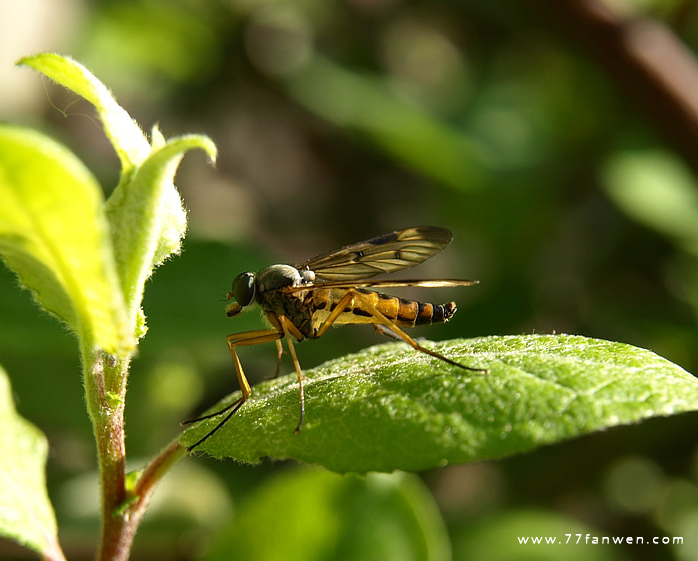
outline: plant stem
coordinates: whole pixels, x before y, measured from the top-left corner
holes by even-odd
[[[187,454],[176,438],[146,467],[131,491],[127,490],[124,421],[124,409],[126,386],[130,357],[120,358],[98,351],[85,355],[86,372],[85,383],[89,412],[92,420],[97,446],[101,483],[102,526],[99,550],[96,559],[100,561],[124,561],[128,559],[137,528],[144,513],[155,486],[169,468]]]
[[[179,439],[175,438],[166,448],[147,465],[134,485],[132,493],[134,500],[129,507],[129,519],[134,526],[134,531],[144,513],[156,485],[167,471],[187,454],[185,448],[179,443]]]
[[[126,499],[125,472],[124,403],[129,357],[118,358],[98,350],[87,354],[85,365],[85,385],[88,407],[96,439],[101,485],[102,527],[100,545],[97,559],[101,561],[112,560],[116,561],[127,559],[132,539],[125,530],[128,524],[119,508]]]

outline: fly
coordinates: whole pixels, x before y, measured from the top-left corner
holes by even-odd
[[[304,421],[305,407],[302,372],[292,340],[319,339],[332,325],[353,324],[370,324],[379,331],[405,342],[414,349],[466,370],[482,372],[486,370],[463,365],[421,345],[406,333],[403,328],[448,322],[457,310],[455,302],[436,304],[405,299],[383,294],[370,289],[408,286],[431,287],[456,287],[477,284],[475,280],[366,280],[380,274],[390,273],[418,265],[443,250],[454,239],[450,230],[434,227],[413,227],[392,232],[328,252],[297,265],[275,264],[256,272],[243,272],[235,278],[227,298],[226,316],[235,317],[247,306],[256,302],[262,309],[271,328],[238,333],[226,336],[242,396],[220,411],[183,423],[187,424],[227,414],[211,431],[186,450],[191,451],[213,435],[234,415],[252,393],[237,353],[239,347],[275,342],[277,349],[277,374],[283,350],[281,339],[285,337],[298,379],[300,394],[300,419],[295,431],[299,432]]]

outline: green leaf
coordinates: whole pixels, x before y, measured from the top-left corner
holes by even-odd
[[[394,87],[379,78],[372,78],[345,70],[316,54],[301,71],[293,74],[288,83],[290,94],[308,109],[337,125],[361,132],[404,165],[459,191],[475,189],[482,186],[491,171],[492,159],[485,149],[466,135],[442,122],[402,96],[396,94]]]
[[[294,434],[299,412],[295,375],[258,385],[236,416],[199,448],[216,457],[228,457],[254,464],[264,457],[297,459],[341,472],[420,470],[453,463],[502,457],[602,429],[660,415],[667,415],[698,409],[698,381],[686,371],[651,352],[625,344],[568,335],[530,335],[457,340],[432,345],[434,349],[468,366],[490,369],[487,374],[465,371],[413,351],[402,344],[381,345],[332,361],[305,373],[306,414],[302,432]],[[189,446],[213,428],[219,418],[206,420],[186,431],[181,440]]]
[[[319,561],[331,559],[337,561],[447,561],[450,557],[450,547],[443,522],[432,499],[417,477],[402,473],[389,475],[372,474],[364,478],[353,476],[345,477],[323,471],[305,469],[292,471],[275,478],[246,499],[230,524],[223,524],[224,532],[203,560],[253,559],[260,561]]]
[[[152,146],[135,122],[124,109],[120,107],[107,88],[83,66],[70,58],[52,53],[45,53],[21,59],[18,64],[29,66],[43,73],[65,87],[80,95],[94,105],[103,124],[105,131],[121,161],[122,169],[119,183],[104,207],[110,227],[115,259],[126,309],[126,321],[130,331],[141,335],[146,331],[140,308],[145,283],[155,268],[171,255],[178,252],[186,230],[186,214],[180,196],[172,182],[178,165],[185,152],[193,148],[202,148],[215,160],[216,146],[206,137],[195,135],[184,136],[166,141],[156,126],[152,132]]]
[[[43,434],[33,425],[18,415],[13,405],[11,388],[5,371],[0,367],[0,463],[0,535],[13,540],[39,553],[47,559],[56,560],[64,559],[57,540],[57,527],[52,507],[47,494],[44,471],[48,450],[48,444]]]
[[[464,532],[456,534],[453,544],[454,559],[476,559],[480,561],[507,561],[511,559],[538,561],[556,561],[562,558],[569,561],[623,561],[628,559],[627,551],[620,544],[626,544],[627,536],[615,535],[586,525],[568,516],[536,509],[524,509],[509,511],[469,523]],[[532,540],[542,538],[542,542],[536,543]],[[620,543],[613,540],[622,539]]]
[[[690,168],[677,157],[669,152],[657,150],[638,150],[623,152],[615,155],[606,165],[604,171],[604,183],[606,190],[619,207],[636,220],[675,240],[679,244],[694,255],[698,254],[698,183]]]
[[[106,203],[106,210],[111,226],[113,243],[130,318],[135,319],[140,306],[145,283],[154,269],[172,254],[178,252],[186,230],[186,215],[179,195],[172,182],[180,161],[188,149],[199,148],[205,150],[211,158],[215,158],[216,147],[208,138],[197,135],[190,135],[164,140],[156,129],[153,135],[155,143],[152,151],[127,181],[120,184]]]
[[[65,148],[39,133],[10,126],[0,126],[0,253],[6,262],[18,275],[22,284],[33,291],[40,304],[66,322],[89,345],[95,344],[111,353],[133,344],[125,328],[125,312],[109,241],[108,225],[103,213],[101,191],[95,179],[76,157]]]
[[[125,110],[118,105],[108,88],[83,66],[69,57],[62,56],[54,53],[44,53],[22,58],[17,64],[28,66],[42,73],[61,85],[83,97],[96,108],[105,130],[120,159],[122,167],[122,175],[127,175],[149,155],[150,145],[140,128]]]

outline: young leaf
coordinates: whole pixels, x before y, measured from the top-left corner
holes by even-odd
[[[141,130],[124,109],[120,107],[107,88],[83,66],[70,58],[52,53],[43,53],[21,59],[18,64],[30,66],[83,97],[94,105],[122,165],[120,180],[105,207],[109,223],[118,273],[127,311],[126,320],[130,330],[140,334],[144,332],[143,319],[139,315],[144,283],[155,268],[172,254],[178,252],[186,230],[186,216],[180,196],[172,182],[178,165],[185,152],[193,148],[202,148],[215,160],[216,148],[208,138],[197,135],[184,136],[166,141],[156,126],[152,131],[152,146]]]
[[[698,380],[679,367],[649,351],[624,344],[567,335],[531,335],[458,340],[432,345],[436,350],[465,365],[490,370],[485,374],[467,371],[417,353],[402,344],[382,345],[332,361],[305,374],[306,416],[301,433],[293,434],[299,413],[296,375],[258,385],[235,417],[198,448],[216,457],[228,457],[254,464],[264,457],[289,458],[322,465],[338,472],[420,470],[449,464],[501,457],[617,425],[632,423],[646,418],[698,409]],[[202,422],[185,432],[181,440],[186,446],[194,443],[217,424],[219,417]]]
[[[36,132],[8,126],[0,126],[0,255],[18,275],[23,285],[32,290],[42,306],[64,320],[89,346],[96,345],[110,352],[129,347],[132,343],[125,328],[125,312],[112,255],[107,222],[103,214],[101,190],[93,176],[72,153],[52,140]]]
[[[11,389],[6,373],[0,368],[0,465],[0,535],[13,540],[37,552],[48,560],[62,560],[64,557],[58,544],[56,523],[52,507],[47,494],[44,472],[48,449],[48,444],[43,434],[34,426],[18,415],[13,405]]]
[[[126,111],[120,107],[106,86],[83,66],[70,58],[53,53],[42,53],[37,55],[22,58],[17,64],[28,66],[44,74],[59,84],[81,96],[94,105],[103,124],[105,131],[120,159],[122,167],[122,177],[130,174],[131,170],[142,162],[150,152],[150,146],[144,134]]]
[[[159,141],[148,156],[135,170],[129,179],[118,186],[106,204],[106,210],[111,226],[113,243],[125,298],[129,311],[129,317],[133,319],[139,309],[145,282],[155,268],[173,253],[178,252],[186,230],[186,217],[179,194],[172,183],[178,165],[185,153],[194,148],[200,148],[206,151],[211,158],[215,158],[216,148],[208,138],[196,134],[171,139],[163,144]]]

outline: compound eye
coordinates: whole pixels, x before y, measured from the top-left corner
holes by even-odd
[[[249,271],[238,275],[233,281],[231,294],[240,305],[241,306],[247,306],[255,298],[255,275]]]

